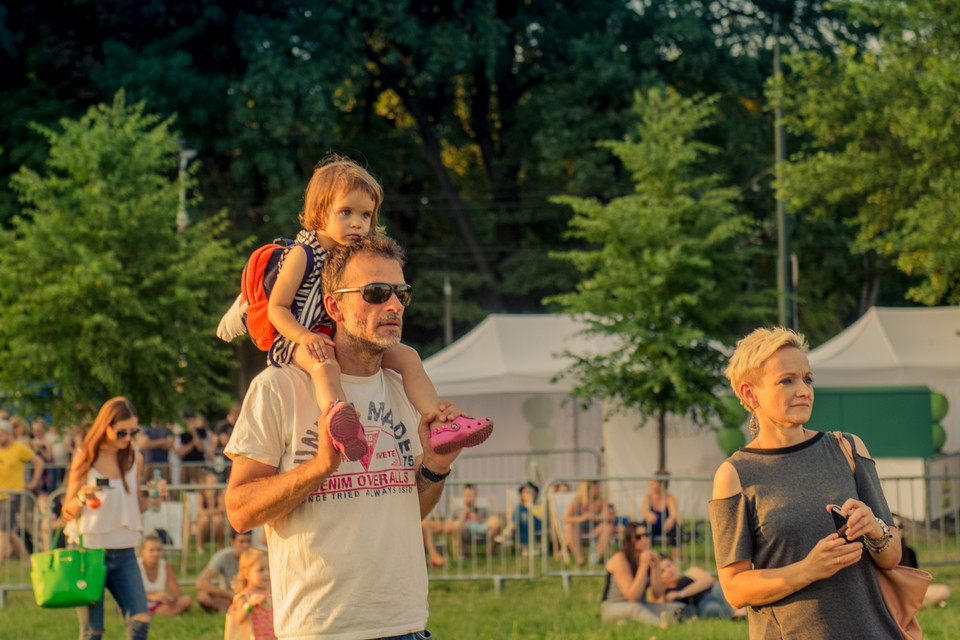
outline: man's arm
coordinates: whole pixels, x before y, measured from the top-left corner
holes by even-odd
[[[316,457],[282,474],[277,474],[277,468],[242,456],[234,456],[225,497],[225,503],[229,521],[236,531],[244,533],[288,514],[319,488],[321,482],[334,472],[340,463],[340,456],[329,444],[329,438],[320,438],[320,446]]]
[[[246,532],[288,514],[319,488],[320,484],[338,469],[341,461],[340,453],[335,450],[329,437],[319,437],[318,449],[315,457],[281,474],[277,474],[277,467],[262,463],[243,456],[227,454],[233,461],[226,491],[225,502],[228,518],[234,529],[240,532]],[[296,362],[310,373],[318,397],[324,397],[320,391],[327,391],[329,383],[323,366],[314,369],[310,365],[309,356],[297,349],[294,355]],[[322,413],[320,420],[321,431],[325,433],[327,407],[321,407]]]
[[[27,490],[34,491],[40,486],[42,479],[42,475],[45,467],[43,459],[39,455],[34,454],[31,460],[33,467],[33,471],[31,481],[26,487]]]
[[[233,593],[216,585],[213,581],[217,577],[218,573],[213,569],[206,567],[201,572],[196,581],[196,587],[198,591],[205,592],[212,596],[220,596],[228,599],[233,597]]]
[[[455,409],[451,409],[453,403],[449,401],[443,401],[440,405],[440,413],[430,413],[422,415],[418,426],[418,433],[423,451],[423,455],[416,460],[416,477],[421,519],[427,516],[437,504],[442,493],[445,481],[435,482],[428,480],[421,472],[421,465],[435,474],[444,475],[450,471],[452,463],[462,450],[457,450],[452,453],[443,455],[435,453],[429,445],[429,435],[432,425],[439,426],[441,421],[451,419],[457,415],[451,415]]]

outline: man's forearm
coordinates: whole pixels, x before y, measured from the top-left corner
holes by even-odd
[[[314,458],[282,474],[257,477],[229,485],[226,491],[225,502],[229,520],[234,529],[242,533],[286,515],[299,505],[311,494],[317,490],[320,484],[334,471]],[[233,463],[231,474],[243,475],[245,465],[258,463],[239,456]]]
[[[42,475],[44,471],[45,467],[43,460],[37,456],[33,459],[33,471],[31,483],[32,486],[39,486],[42,480]]]
[[[207,580],[198,580],[196,584],[197,590],[205,592],[213,596],[232,598],[233,593]]]
[[[444,488],[445,484],[445,480],[438,482],[434,482],[422,476],[418,465],[416,473],[416,481],[419,501],[420,505],[421,519],[425,518],[437,504]]]

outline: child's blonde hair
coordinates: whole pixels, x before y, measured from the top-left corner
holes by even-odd
[[[333,202],[338,197],[349,191],[360,190],[372,198],[374,204],[370,227],[371,233],[382,233],[383,229],[378,226],[378,213],[384,197],[383,188],[373,175],[350,158],[335,154],[329,154],[317,165],[306,188],[304,196],[304,207],[300,217],[301,227],[313,231],[325,229]]]
[[[238,571],[231,585],[235,593],[239,593],[245,590],[248,586],[247,574],[251,568],[267,562],[267,555],[264,551],[254,548],[250,548],[243,553],[239,558]]]

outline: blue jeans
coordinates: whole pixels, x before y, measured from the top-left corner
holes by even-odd
[[[398,636],[394,636],[377,639],[375,640],[433,640],[433,636],[428,630],[424,629],[423,631],[406,634]]]
[[[709,593],[702,598],[696,606],[688,605],[684,607],[684,617],[691,617],[695,615],[700,618],[716,618],[727,619],[732,617],[735,610],[726,600],[719,582],[715,582]]]
[[[149,623],[133,620],[134,615],[148,612],[145,591],[134,548],[105,549],[106,578],[105,589],[110,591],[120,609],[126,624],[128,640],[147,640]],[[80,626],[80,640],[103,636],[104,597],[97,604],[86,607],[77,607]]]

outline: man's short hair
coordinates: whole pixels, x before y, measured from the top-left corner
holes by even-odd
[[[401,246],[389,237],[375,234],[361,239],[351,244],[340,245],[329,252],[322,271],[323,293],[328,296],[338,289],[345,288],[343,282],[343,276],[346,266],[353,257],[364,254],[390,259],[397,261],[401,268],[405,265],[405,256]]]

